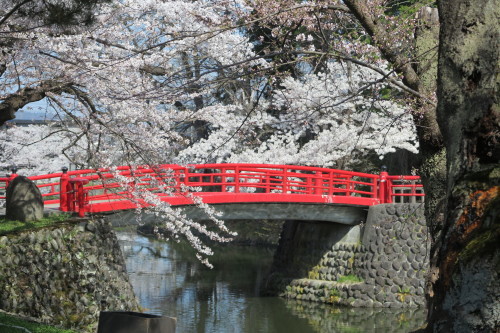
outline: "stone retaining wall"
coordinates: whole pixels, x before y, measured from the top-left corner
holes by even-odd
[[[125,264],[116,237],[109,223],[98,221],[88,221],[76,224],[63,224],[56,227],[25,232],[0,237],[0,308],[9,312],[36,318],[47,324],[76,328],[81,330],[95,331],[100,310],[118,310],[137,311],[139,307],[125,271]]]
[[[289,279],[280,295],[293,299],[307,300],[359,307],[408,307],[425,305],[424,289],[428,263],[430,243],[428,238],[422,204],[387,204],[370,207],[367,220],[357,242],[345,238],[336,243],[324,253],[315,266],[307,272],[307,276]],[[295,237],[304,237],[301,233]]]

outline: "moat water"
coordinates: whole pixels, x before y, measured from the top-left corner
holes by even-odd
[[[124,255],[130,280],[140,303],[147,313],[177,317],[177,333],[192,332],[234,333],[239,332],[258,333],[359,332],[409,332],[423,325],[425,321],[425,309],[353,309],[303,301],[292,301],[277,297],[262,297],[261,292],[265,288],[263,281],[272,263],[274,251],[270,249],[229,245],[216,248],[215,254],[210,260],[215,269],[208,269],[198,262],[188,244],[169,243],[142,236],[134,232],[122,231],[117,233]]]

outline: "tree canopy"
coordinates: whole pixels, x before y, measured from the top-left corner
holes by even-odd
[[[302,5],[290,2],[208,1],[97,2],[92,4],[93,16],[78,2],[50,2],[55,6],[73,8],[70,12],[80,13],[55,24],[46,16],[37,18],[41,24],[10,30],[12,25],[23,27],[26,15],[35,15],[35,5],[42,6],[46,2],[35,2],[23,12],[24,4],[6,1],[12,14],[4,17],[5,37],[0,112],[4,121],[14,116],[17,110],[30,107],[30,103],[42,100],[62,118],[71,120],[72,126],[67,129],[73,139],[61,149],[81,152],[66,156],[79,166],[103,166],[126,161],[151,163],[169,161],[184,163],[210,161],[253,161],[338,166],[345,167],[367,153],[385,154],[399,148],[416,152],[418,144],[405,91],[410,90],[399,78],[391,63],[383,59],[382,54],[346,7],[306,2]],[[76,21],[89,23],[88,28],[74,27]],[[287,151],[286,157],[278,158],[277,151]]]

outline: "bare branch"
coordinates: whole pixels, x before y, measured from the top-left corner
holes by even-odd
[[[79,64],[65,59],[63,59],[57,56],[43,51],[39,51],[40,54],[53,58],[64,63],[70,64],[75,66],[80,67]]]

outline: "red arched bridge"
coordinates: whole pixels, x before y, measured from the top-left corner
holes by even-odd
[[[131,167],[121,166],[114,169],[79,170],[28,177],[35,182],[40,189],[46,206],[58,207],[62,211],[74,212],[82,216],[86,214],[131,209],[153,205],[142,194],[155,193],[155,197],[174,206],[194,205],[199,199],[206,204],[274,203],[311,204],[365,207],[384,203],[401,202],[422,202],[424,194],[419,176],[391,176],[384,170],[378,174],[363,173],[316,167],[262,164],[204,164],[183,166],[166,164],[152,167],[148,166]],[[0,178],[0,188],[5,188],[17,175],[14,170],[10,177]]]

